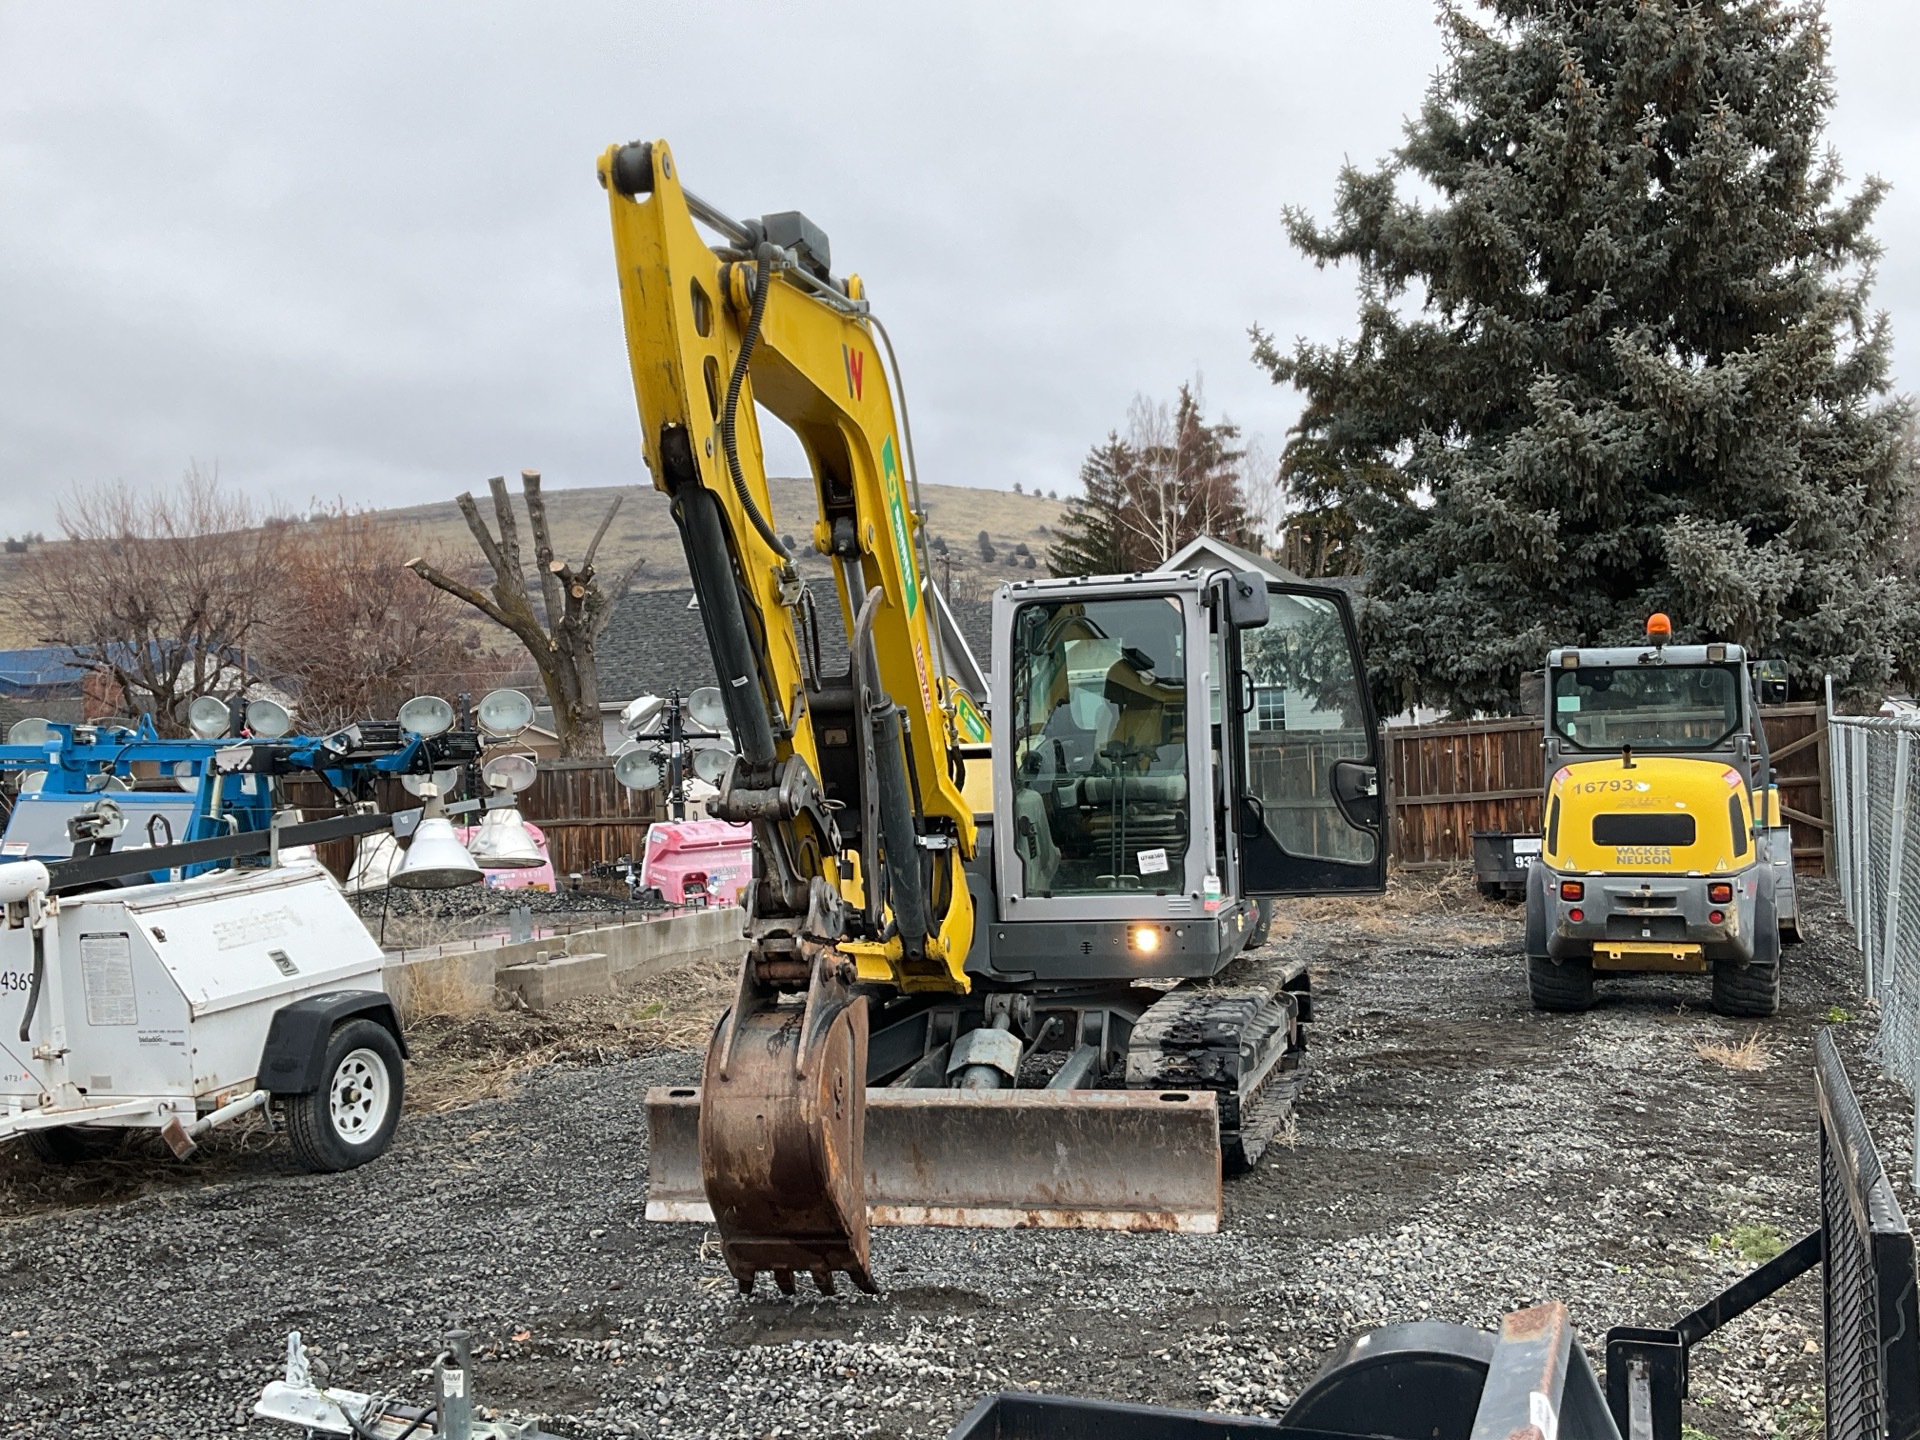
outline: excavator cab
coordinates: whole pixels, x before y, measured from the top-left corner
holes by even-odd
[[[1260,923],[1261,902],[1275,897],[1383,889],[1385,860],[1377,731],[1365,691],[1350,613],[1339,591],[1272,581],[1261,574],[1191,573],[1025,582],[1002,587],[995,600],[994,769],[998,776],[991,830],[993,921],[968,963],[969,973],[1004,981],[1213,976],[1239,955]]]

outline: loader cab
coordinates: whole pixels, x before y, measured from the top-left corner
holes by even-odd
[[[1386,862],[1375,728],[1348,603],[1337,590],[1275,583],[1262,574],[1189,571],[1175,574],[1027,582],[1002,587],[995,600],[994,771],[1012,780],[995,788],[989,943],[968,968],[1005,977],[1105,979],[1214,974],[1242,950],[1257,924],[1260,897],[1382,888]]]

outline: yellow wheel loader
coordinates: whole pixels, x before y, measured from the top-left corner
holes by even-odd
[[[1596,975],[1639,972],[1710,973],[1713,1007],[1722,1014],[1761,1017],[1777,1013],[1782,942],[1800,939],[1790,832],[1782,815],[1760,715],[1761,667],[1737,644],[1674,645],[1668,616],[1654,614],[1643,646],[1557,649],[1549,655],[1545,677],[1547,782],[1541,855],[1529,871],[1525,941],[1531,998],[1541,1010],[1579,1011],[1593,1004]]]
[[[786,1291],[805,1273],[826,1290],[839,1272],[870,1289],[869,1222],[1208,1230],[1219,1223],[1221,1168],[1251,1165],[1283,1121],[1301,1072],[1310,1002],[1306,964],[1246,957],[1270,896],[1384,887],[1377,739],[1352,619],[1340,592],[1222,570],[1016,582],[995,595],[992,682],[970,661],[930,580],[925,514],[892,348],[858,276],[834,273],[825,231],[797,211],[737,220],[687,192],[665,142],[613,146],[601,158],[645,460],[680,529],[735,747],[711,812],[754,827],[738,996],[712,1036],[701,1083],[650,1095],[649,1218],[710,1222],[743,1289],[765,1270]],[[806,516],[773,514],[758,429],[760,409],[787,423],[808,455],[816,503]]]

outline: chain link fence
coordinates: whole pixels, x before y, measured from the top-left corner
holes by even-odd
[[[1879,1049],[1884,1068],[1920,1100],[1920,718],[1833,717],[1829,725],[1836,871],[1845,912],[1864,962],[1863,988],[1879,1009]],[[1920,1188],[1920,1145],[1915,1148],[1915,1184]],[[1916,1109],[1916,1132],[1920,1135],[1920,1109]]]

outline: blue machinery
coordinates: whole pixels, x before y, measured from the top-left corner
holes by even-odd
[[[404,837],[417,826],[422,810],[376,813],[374,783],[383,776],[447,777],[480,759],[482,732],[465,724],[425,736],[394,722],[362,722],[325,736],[162,739],[145,718],[137,728],[23,721],[0,747],[0,773],[21,780],[0,844],[0,863],[34,858],[48,864],[55,892],[115,881],[163,881],[247,863],[270,863],[279,848],[391,831]],[[294,775],[322,780],[339,801],[339,814],[305,823],[288,815],[276,781]],[[446,806],[448,814],[510,804],[511,796]]]

